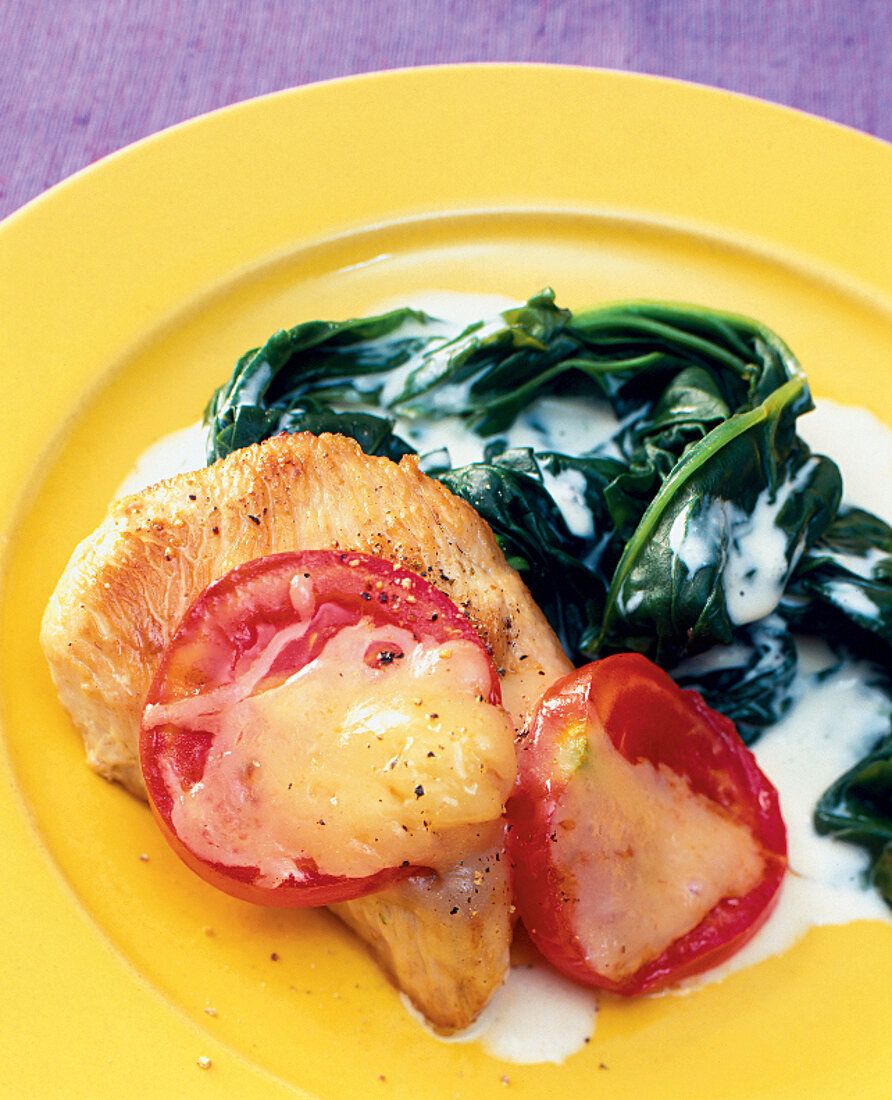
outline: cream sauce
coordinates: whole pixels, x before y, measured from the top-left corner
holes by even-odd
[[[787,560],[787,542],[783,528],[777,524],[777,518],[790,497],[806,483],[814,463],[808,460],[793,478],[773,494],[766,490],[760,494],[751,512],[745,512],[732,502],[717,497],[701,508],[698,503],[689,505],[673,522],[669,535],[669,545],[690,574],[716,564],[720,555],[724,563],[723,592],[731,623],[738,626],[758,621],[775,611],[796,562]]]
[[[463,1031],[447,1036],[434,1032],[406,997],[401,998],[407,1009],[435,1038],[448,1043],[478,1042],[492,1057],[516,1064],[561,1063],[586,1045],[594,1035],[598,1006],[596,994],[561,975],[542,959],[513,966],[504,985],[497,991],[473,1024]]]
[[[114,497],[119,498],[142,490],[160,481],[178,474],[196,470],[206,465],[206,432],[202,421],[196,421],[188,426],[168,434],[149,446],[138,458],[117,489]]]
[[[779,791],[782,813],[787,826],[789,868],[778,905],[767,923],[745,948],[719,967],[687,983],[686,988],[710,983],[790,948],[813,926],[849,923],[858,920],[877,920],[892,924],[892,914],[878,892],[863,885],[869,861],[863,850],[830,837],[818,836],[811,823],[815,803],[831,783],[864,756],[890,727],[890,700],[885,693],[866,684],[864,670],[853,663],[835,667],[835,657],[819,642],[800,643],[800,670],[795,687],[796,701],[784,719],[763,733],[752,749],[760,766]]]
[[[865,919],[892,923],[892,913],[875,891],[862,886],[868,858],[859,848],[817,834],[811,824],[815,801],[828,785],[865,754],[889,727],[889,698],[868,686],[858,665],[844,665],[829,673],[834,658],[819,642],[803,646],[794,704],[784,720],[762,735],[754,747],[757,761],[778,789],[789,834],[790,872],[773,915],[752,942],[724,965],[669,992],[684,993],[787,950],[813,926],[845,923]],[[506,982],[471,1028],[445,1041],[477,1041],[495,1057],[512,1063],[562,1062],[589,1041],[594,1031],[597,1007],[595,995],[556,974],[546,963],[513,967]],[[892,524],[892,430],[867,411],[820,400],[814,412],[799,420],[799,432],[815,452],[829,454],[843,470],[845,503],[870,510]],[[618,426],[604,403],[548,398],[503,434],[506,444],[581,453],[610,438]],[[204,438],[199,424],[166,438],[145,452],[120,490],[133,492],[175,472],[204,465]],[[460,425],[456,417],[444,416],[435,425],[400,419],[395,430],[424,454],[446,448],[455,467],[480,458],[481,438]],[[739,604],[734,618],[743,623],[766,613],[783,578],[771,527],[779,503],[765,499],[763,509],[737,532],[739,545],[752,560],[757,542],[775,545],[759,575],[767,580],[758,606]],[[431,293],[409,303],[458,327],[517,304],[495,296]],[[549,484],[572,532],[589,533],[580,506],[580,484],[564,475]],[[672,535],[691,568],[707,562],[708,550],[687,536],[682,522]],[[407,303],[381,303],[382,310]]]
[[[814,452],[829,455],[842,469],[844,477],[844,502],[874,513],[892,525],[892,431],[868,410],[823,399],[816,402],[816,410],[799,419],[798,432]]]

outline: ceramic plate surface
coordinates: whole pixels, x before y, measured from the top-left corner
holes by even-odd
[[[817,119],[714,90],[633,75],[535,66],[472,66],[387,73],[312,86],[245,103],[170,130],[113,156],[51,191],[0,225],[2,420],[0,502],[4,533],[0,617],[0,831],[0,960],[4,1008],[0,1039],[0,1094],[12,1097],[105,1096],[388,1098],[589,1097],[830,1098],[887,1096],[892,1074],[891,927],[873,922],[816,930],[786,954],[693,994],[603,1004],[591,1042],[561,1065],[520,1066],[494,1059],[476,1044],[444,1045],[416,1024],[360,945],[325,912],[265,911],[214,894],[170,854],[144,807],[85,768],[79,741],[57,703],[37,642],[41,610],[75,543],[92,530],[132,460],[155,438],[195,420],[238,356],[275,330],[309,318],[341,318],[434,290],[526,297],[547,285],[571,308],[629,296],[682,299],[753,315],[777,330],[801,358],[816,394],[863,405],[888,421],[892,399],[892,147]]]

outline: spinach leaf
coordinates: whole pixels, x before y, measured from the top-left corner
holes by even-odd
[[[857,508],[842,509],[830,527],[802,558],[790,583],[786,596],[787,616],[792,626],[833,639],[835,644],[866,658],[879,661],[887,670],[892,668],[892,528],[878,517]]]
[[[829,460],[813,457],[792,432],[790,423],[801,403],[804,380],[793,377],[754,408],[732,414],[697,441],[687,445],[659,485],[625,547],[611,580],[603,620],[595,633],[586,636],[582,647],[592,652],[628,648],[630,638],[647,640],[640,648],[664,664],[715,644],[729,644],[735,627],[770,614],[779,602],[784,584],[804,546],[810,545],[831,522],[840,498],[841,484],[837,469]],[[766,590],[773,602],[763,602]]]
[[[741,737],[747,745],[755,742],[762,730],[782,719],[792,702],[792,689],[797,668],[797,652],[795,642],[783,618],[777,613],[734,632],[730,645],[715,647],[702,654],[687,659],[670,669],[672,677],[680,686],[697,690],[709,705],[723,713],[734,722]]]
[[[836,781],[822,796],[815,810],[814,821],[817,831],[864,847],[871,855],[871,880],[892,907],[892,732],[880,741],[871,753]]]
[[[543,485],[541,467],[531,451],[506,451],[492,456],[490,461],[442,472],[439,478],[449,489],[469,502],[491,527],[507,560],[524,578],[534,598],[567,648],[572,650],[572,640],[579,637],[590,622],[599,620],[605,594],[605,583],[584,562],[585,541],[570,532],[559,508]]]
[[[544,292],[516,309],[507,310],[492,322],[470,325],[452,340],[434,342],[422,352],[416,365],[406,374],[401,388],[385,397],[390,408],[408,416],[458,415],[481,436],[491,436],[507,428],[537,395],[558,389],[563,376],[574,369],[573,355],[578,342],[565,330],[572,314],[555,306],[552,292]]]
[[[287,430],[295,430],[294,412],[318,409],[320,399],[328,401],[367,390],[374,397],[381,384],[377,376],[395,370],[407,362],[430,338],[424,330],[437,331],[437,322],[422,312],[403,308],[373,317],[337,322],[311,321],[272,335],[265,344],[244,354],[238,361],[229,380],[212,395],[203,415],[209,430],[208,463],[242,447]]]
[[[729,410],[753,408],[792,377],[805,378],[791,350],[771,330],[748,318],[703,308],[648,302],[630,302],[574,313],[569,329],[583,341],[585,358],[605,367],[600,375],[605,391],[613,397],[619,413],[642,402],[653,407],[670,380],[688,367],[699,366],[711,376],[710,384]],[[805,390],[799,412],[811,407]]]
[[[319,407],[308,402],[306,408],[294,407],[281,414],[277,421],[277,431],[294,432],[308,431],[313,434],[334,433],[350,436],[355,439],[366,454],[379,455],[396,462],[404,455],[415,453],[414,449],[394,432],[394,420],[359,411],[338,412],[328,407]]]

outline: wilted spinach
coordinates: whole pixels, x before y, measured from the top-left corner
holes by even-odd
[[[818,831],[864,847],[871,857],[871,880],[892,906],[892,732],[874,748],[871,753],[836,781],[822,796],[815,811],[814,820]]]
[[[802,558],[787,589],[788,617],[798,628],[831,637],[877,660],[887,669],[892,670],[892,528],[878,517],[857,508],[845,508],[840,510],[822,538]]]
[[[818,631],[856,655],[888,664],[892,651],[892,530],[873,515],[840,508],[841,478],[833,461],[811,453],[796,431],[796,419],[813,406],[804,373],[790,350],[774,332],[748,318],[698,307],[648,302],[621,303],[578,312],[559,308],[548,289],[494,319],[456,331],[412,308],[341,322],[312,321],[278,333],[239,360],[231,379],[213,395],[205,414],[209,430],[208,462],[281,431],[336,431],[357,438],[365,451],[395,459],[413,450],[394,428],[451,416],[479,438],[480,460],[456,469],[443,452],[421,457],[426,469],[480,512],[576,662],[630,648],[648,654],[730,715],[748,741],[784,713],[797,662],[790,629]],[[618,422],[612,438],[571,453],[510,447],[506,433],[543,398],[556,396],[609,401]],[[586,519],[581,530],[571,530],[554,488],[571,482]],[[876,826],[878,880],[890,881],[888,836]],[[726,659],[703,666],[697,655],[717,645]],[[890,817],[890,786],[871,786]]]

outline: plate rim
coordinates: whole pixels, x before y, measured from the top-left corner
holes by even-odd
[[[740,93],[655,75],[632,73],[622,70],[590,69],[583,66],[545,65],[535,63],[509,63],[505,62],[438,65],[377,71],[336,78],[269,93],[200,114],[131,143],[79,171],[33,199],[0,223],[0,257],[9,234],[29,233],[28,220],[44,218],[43,211],[64,200],[71,190],[91,189],[93,182],[122,162],[153,155],[151,151],[180,135],[230,117],[242,110],[262,110],[265,103],[288,99],[323,88],[327,89],[369,83],[414,81],[429,73],[457,74],[482,71],[493,75],[525,72],[598,74],[599,78],[620,77],[623,83],[630,81],[637,86],[649,85],[655,87],[671,86],[675,88],[690,89],[737,103],[756,104],[772,113],[779,112],[786,116],[810,120],[822,131],[828,127],[835,132],[866,140],[872,148],[881,148],[892,178],[892,146],[873,136],[795,109]],[[9,545],[14,535],[14,522],[22,502],[17,498],[0,508],[0,514],[6,532],[0,564],[0,601],[5,587]],[[45,855],[40,849],[39,839],[19,828],[19,837],[30,836],[29,863],[33,866],[44,866]],[[263,1077],[262,1088],[273,1086],[262,1067],[247,1066],[245,1081],[255,1081],[255,1070]],[[30,478],[40,478],[40,463],[47,460],[42,449],[31,456],[38,466],[30,465]],[[58,904],[60,883],[44,884],[41,890]],[[108,950],[100,931],[94,948],[100,953]],[[107,960],[107,972],[117,972],[121,960]],[[77,412],[66,405],[65,416],[76,416]],[[158,995],[152,990],[144,990],[150,1000]],[[54,420],[57,430],[61,421],[56,415]],[[8,765],[4,745],[4,766]],[[891,284],[882,293],[887,294],[892,288]],[[189,1042],[195,1043],[195,1036],[191,1034]],[[196,1091],[204,1086],[199,1081]],[[162,999],[164,1007],[171,1007]],[[136,985],[141,984],[137,974]]]

